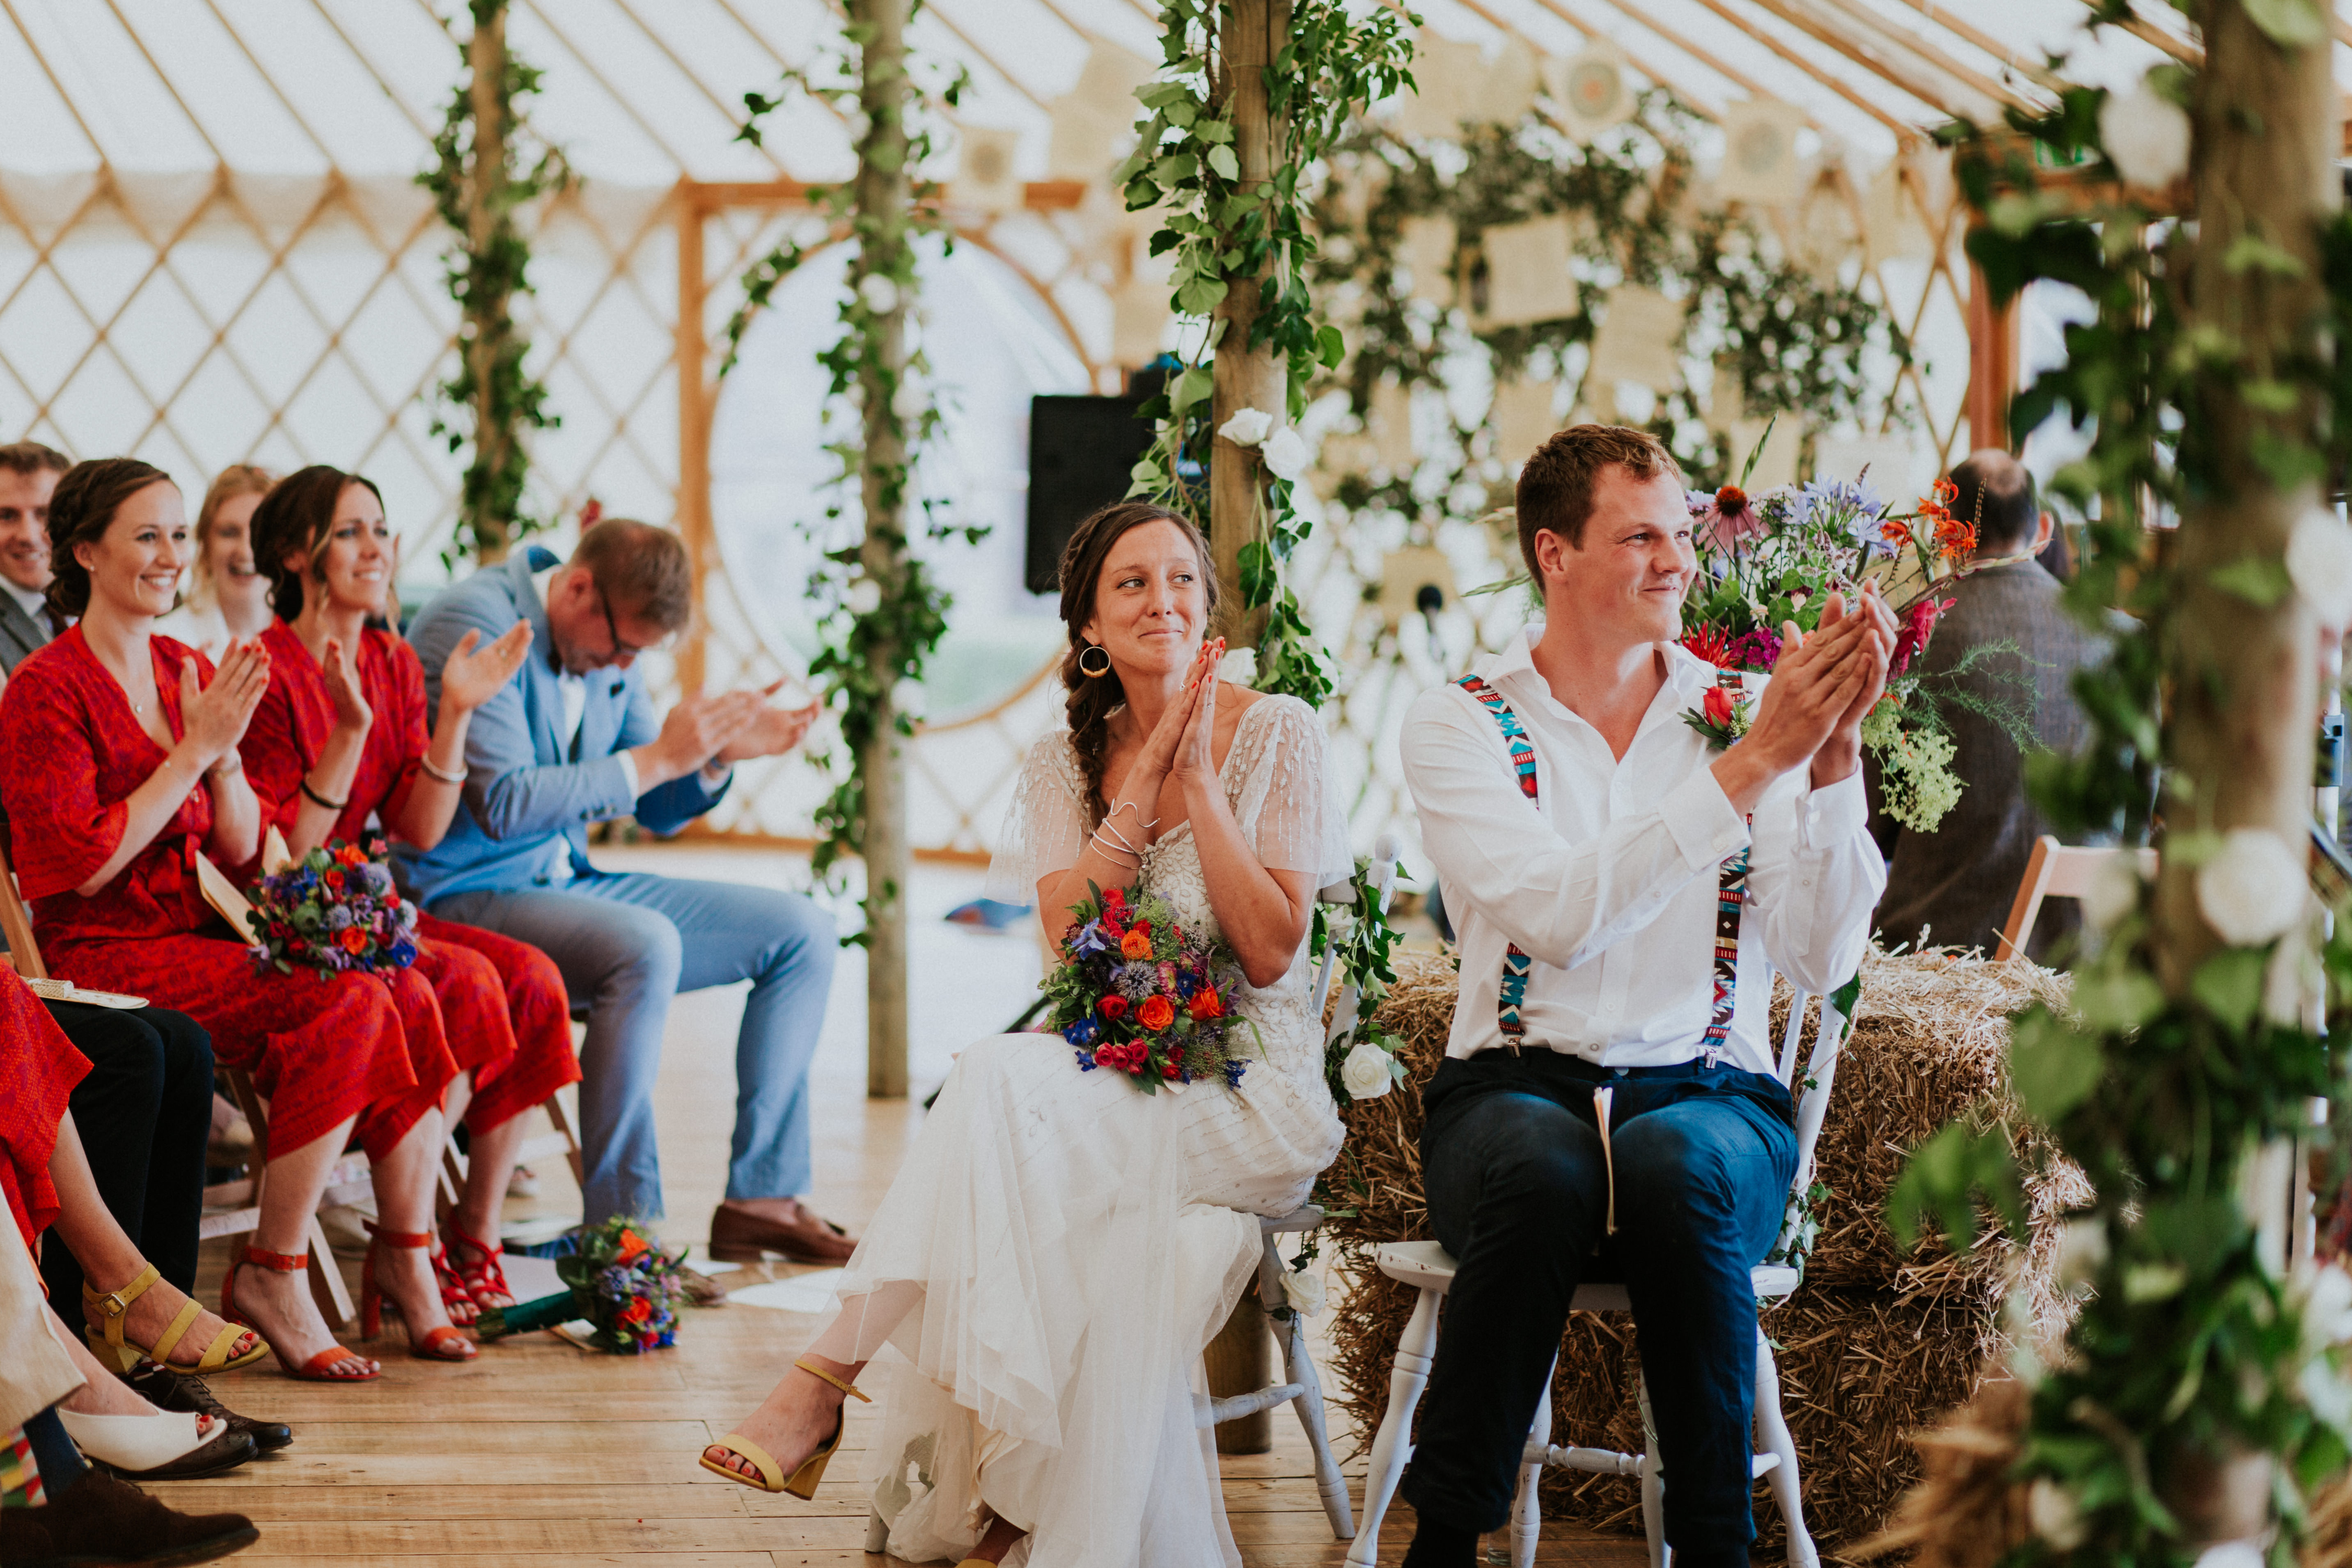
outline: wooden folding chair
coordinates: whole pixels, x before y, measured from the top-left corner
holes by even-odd
[[[216,1070],[251,1122],[257,1152],[246,1176],[205,1188],[200,1238],[243,1236],[257,1229],[266,1165],[260,1156],[268,1144],[268,1107],[245,1071],[223,1064]],[[29,917],[5,852],[0,852],[0,934],[6,936],[9,960],[18,975],[47,999],[66,999],[52,980],[38,950]],[[356,1319],[353,1306],[316,1212],[308,1222],[311,1287],[321,1311],[335,1332],[346,1331]],[[353,1150],[333,1166],[319,1207],[351,1205],[370,1195],[369,1166],[365,1156]]]
[[[2037,840],[1994,955],[1997,961],[2006,961],[2022,951],[2044,900],[2051,897],[2081,899],[2088,893],[2105,865],[2126,852],[2138,854],[2142,877],[2153,879],[2157,871],[2158,855],[2152,847],[2131,851],[2119,847],[2063,847],[2054,836],[2042,835]]]

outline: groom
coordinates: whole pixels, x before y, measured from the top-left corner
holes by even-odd
[[[1580,1280],[1622,1277],[1636,1320],[1664,1480],[1664,1531],[1680,1568],[1748,1564],[1757,1315],[1748,1274],[1776,1239],[1795,1162],[1794,1106],[1775,1075],[1768,1037],[1773,969],[1814,993],[1832,990],[1855,972],[1884,879],[1858,769],[1861,721],[1882,691],[1895,628],[1873,595],[1850,607],[1832,596],[1817,631],[1782,653],[1744,737],[1719,752],[1682,717],[1701,707],[1718,672],[1678,645],[1681,605],[1697,571],[1680,473],[1659,441],[1633,428],[1584,425],[1554,434],[1524,467],[1517,494],[1521,551],[1544,598],[1544,618],[1469,677],[1421,697],[1403,728],[1403,758],[1424,841],[1460,934],[1461,987],[1447,1056],[1424,1094],[1426,1196],[1436,1237],[1458,1262],[1404,1493],[1420,1518],[1406,1568],[1469,1568],[1479,1534],[1505,1522],[1525,1439]],[[1597,1090],[1611,1107],[1609,1143],[1597,1132]]]

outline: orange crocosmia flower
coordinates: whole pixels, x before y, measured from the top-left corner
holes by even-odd
[[[368,940],[364,932],[356,927],[346,927],[338,935],[336,940],[347,952],[356,954],[363,951]]]
[[[1174,1020],[1175,1013],[1173,1005],[1165,995],[1156,994],[1145,999],[1137,1009],[1137,1019],[1145,1028],[1154,1031],[1164,1029]]]
[[[619,1261],[628,1262],[648,1249],[647,1244],[632,1230],[624,1229],[619,1236]]]
[[[335,853],[335,858],[343,866],[354,866],[362,862],[365,858],[362,852],[355,846],[346,845]]]
[[[1152,954],[1152,946],[1149,934],[1141,929],[1129,930],[1120,940],[1120,950],[1123,957],[1129,960],[1149,960]]]

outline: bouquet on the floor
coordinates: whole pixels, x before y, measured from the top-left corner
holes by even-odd
[[[1245,1070],[1244,1029],[1254,1038],[1255,1026],[1234,1010],[1240,969],[1228,945],[1200,931],[1183,931],[1168,903],[1142,889],[1131,907],[1120,888],[1105,892],[1089,883],[1090,899],[1072,908],[1078,922],[1067,940],[1066,962],[1043,983],[1050,1004],[1047,1026],[1076,1047],[1082,1069],[1106,1068],[1125,1075],[1146,1093],[1215,1078],[1235,1087]]]
[[[1948,675],[1928,679],[1915,669],[1939,617],[1956,601],[1937,597],[1937,587],[1970,569],[1977,529],[1949,510],[1956,487],[1940,479],[1910,513],[1895,512],[1867,488],[1867,469],[1854,480],[1821,479],[1751,496],[1738,484],[1688,495],[1701,573],[1683,608],[1684,647],[1725,672],[1769,671],[1781,651],[1780,627],[1792,621],[1803,634],[1815,630],[1832,590],[1853,600],[1865,583],[1874,584],[1899,624],[1885,692],[1863,724],[1862,742],[1878,765],[1886,811],[1906,828],[1933,832],[1964,788],[1949,767],[1956,751],[1941,708],[1950,702],[2000,723],[2023,749],[2032,743],[2022,702],[1989,702],[1954,680],[1992,657],[2018,652],[2013,642],[1974,647]],[[1683,719],[1719,748],[1747,732],[1755,700],[1728,681],[1708,689],[1702,707]],[[2021,672],[2003,676],[2023,684]]]
[[[380,972],[407,967],[416,957],[417,907],[399,895],[380,838],[362,848],[338,839],[257,880],[247,893],[251,908],[246,918],[254,936],[249,951],[257,969],[290,973],[298,963],[326,975],[345,971]]]
[[[665,1254],[639,1234],[635,1221],[617,1216],[580,1234],[576,1251],[555,1260],[559,1278],[571,1289],[575,1315],[593,1325],[595,1346],[612,1353],[635,1354],[675,1345],[679,1306],[685,1298],[685,1285],[678,1276],[683,1256]]]

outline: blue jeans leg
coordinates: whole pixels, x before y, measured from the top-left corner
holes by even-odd
[[[813,1142],[808,1074],[821,1034],[839,942],[831,915],[806,897],[742,885],[640,874],[600,875],[574,886],[595,898],[661,914],[672,923],[682,945],[683,963],[675,988],[687,991],[751,980],[736,1045],[738,1097],[726,1194],[730,1200],[803,1194],[811,1189]]]
[[[581,1048],[584,1221],[593,1226],[618,1215],[656,1221],[665,1214],[653,1102],[667,1009],[678,984],[684,957],[677,928],[660,912],[588,896],[573,886],[462,892],[434,901],[431,911],[445,919],[488,929],[538,947],[558,965],[574,1006],[588,1007],[587,1030]]]

